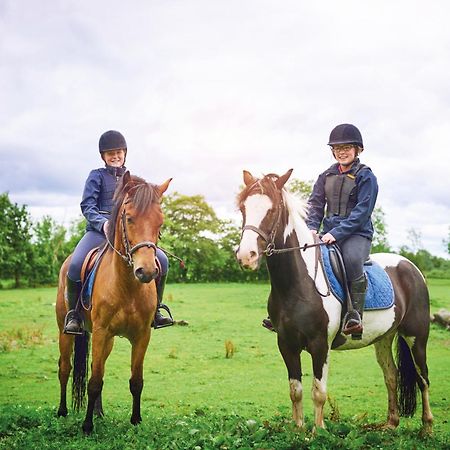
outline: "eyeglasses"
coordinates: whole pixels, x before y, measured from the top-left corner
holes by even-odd
[[[332,149],[333,153],[338,153],[343,152],[347,153],[353,150],[355,146],[351,145],[340,145],[338,146],[333,146]]]

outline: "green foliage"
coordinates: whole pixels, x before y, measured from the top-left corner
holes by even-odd
[[[174,260],[170,264],[170,282],[254,281],[265,281],[269,279],[265,262],[257,272],[241,270],[235,259],[235,252],[241,236],[241,227],[229,220],[219,219],[213,209],[201,195],[189,196],[176,193],[163,198],[163,209],[165,216],[160,246],[184,260],[187,270],[183,269]],[[63,261],[73,250],[85,232],[86,220],[82,217],[73,221],[68,231],[48,216],[33,224],[25,206],[10,203],[7,193],[0,195],[0,211],[5,219],[0,224],[0,287],[26,285],[35,286],[57,283],[59,269]],[[450,260],[434,257],[422,247],[420,234],[411,228],[408,235],[412,246],[402,246],[400,253],[410,259],[427,275],[437,278],[446,278],[450,276]],[[387,227],[384,213],[381,207],[376,207],[373,214],[373,220],[375,233],[372,245],[372,252],[391,252],[387,237]],[[305,182],[294,178],[289,181],[288,189],[304,199],[308,198],[312,190],[312,181]],[[450,245],[450,237],[446,245]]]
[[[240,236],[240,228],[230,221],[219,219],[214,211],[200,195],[188,196],[175,193],[164,198],[163,208],[165,217],[160,244],[165,249],[183,259],[186,265],[186,270],[171,264],[170,275],[170,281],[198,282],[203,281],[234,281],[248,278],[255,279],[261,277],[260,273],[247,273],[241,272],[234,256],[234,250],[237,246]],[[261,271],[263,278],[267,279],[267,272]]]
[[[313,180],[308,181],[304,181],[294,178],[293,178],[288,181],[287,189],[291,192],[297,195],[303,199],[307,201],[312,192],[313,186]]]
[[[3,279],[11,277],[15,279],[15,287],[19,287],[23,278],[29,274],[32,265],[31,226],[31,220],[26,208],[24,205],[20,207],[16,203],[12,203],[9,198],[8,193],[0,194],[0,278]]]
[[[390,248],[387,237],[387,227],[385,219],[385,214],[381,206],[376,206],[372,214],[372,219],[374,230],[374,234],[372,244],[372,253],[386,252],[388,253],[392,251]]]
[[[431,255],[428,251],[424,249],[421,240],[421,233],[411,228],[408,232],[408,237],[410,241],[410,246],[405,245],[401,247],[399,253],[411,261],[424,273],[431,278],[450,278],[450,260]]]
[[[65,246],[66,230],[61,225],[57,225],[51,217],[45,216],[42,220],[36,223],[33,228],[35,241],[32,246],[33,254],[33,275],[31,280],[34,285],[51,284],[57,280],[60,266],[67,255],[65,252]]]

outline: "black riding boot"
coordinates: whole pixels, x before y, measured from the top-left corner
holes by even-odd
[[[168,306],[162,303],[163,295],[165,287],[167,275],[162,275],[159,281],[156,285],[157,293],[157,308],[152,326],[156,329],[165,327],[173,325],[174,323],[170,310]],[[170,317],[166,317],[161,314],[160,309],[163,309],[167,311]]]
[[[82,324],[83,320],[80,314],[76,309],[79,296],[80,296],[82,284],[81,281],[74,281],[67,277],[66,276],[67,296],[69,306],[69,310],[65,317],[64,326],[64,334],[73,334],[78,335],[83,333],[83,329]]]
[[[352,339],[358,340],[362,338],[363,327],[362,322],[367,286],[367,280],[364,274],[362,276],[350,284],[350,292],[352,304],[354,309],[346,314],[344,321],[343,334],[352,334]]]

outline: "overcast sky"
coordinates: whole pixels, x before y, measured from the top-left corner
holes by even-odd
[[[293,166],[293,176],[302,180],[313,180],[334,161],[326,145],[331,128],[340,123],[353,123],[362,131],[365,147],[361,160],[372,168],[380,185],[378,203],[386,214],[389,243],[395,248],[410,244],[408,229],[421,234],[423,246],[435,255],[446,256],[443,240],[448,238],[450,219],[450,151],[447,144],[450,133],[450,1],[376,0],[269,1],[265,0],[144,0],[140,1],[28,0],[0,0],[0,168],[0,192],[8,191],[12,201],[26,205],[36,219],[47,213],[63,224],[79,214],[79,204],[84,182],[90,170],[102,165],[98,152],[98,138],[105,130],[116,129],[125,135],[128,145],[127,168],[155,184],[174,177],[170,190],[189,195],[201,194],[222,218],[237,217],[235,201],[244,168],[256,175],[272,172],[281,174]]]

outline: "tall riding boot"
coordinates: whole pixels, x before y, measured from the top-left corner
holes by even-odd
[[[65,317],[64,326],[64,334],[72,334],[79,335],[83,333],[82,319],[81,315],[77,309],[77,304],[81,291],[82,284],[81,281],[74,281],[67,277],[66,276],[67,296],[69,306],[69,310]]]
[[[356,340],[361,339],[363,330],[362,320],[367,286],[367,280],[365,275],[363,274],[360,278],[350,283],[350,292],[351,300],[354,310],[348,312],[346,316],[343,331],[344,334],[352,334],[352,338]]]
[[[159,281],[156,285],[157,293],[157,308],[152,326],[156,329],[165,327],[173,325],[174,323],[170,310],[168,306],[162,303],[163,295],[165,287],[167,275],[162,275]],[[166,317],[161,314],[160,309],[163,309],[167,311],[170,317]]]

